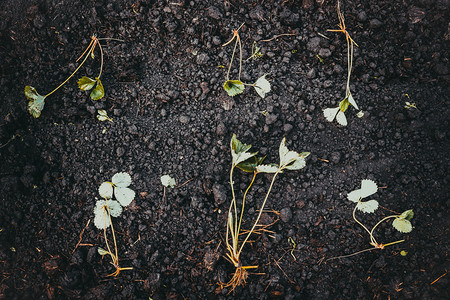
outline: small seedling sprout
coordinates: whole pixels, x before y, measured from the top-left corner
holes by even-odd
[[[107,276],[117,276],[122,270],[131,270],[131,267],[127,267],[123,268],[119,266],[119,261],[118,252],[115,234],[111,217],[117,217],[121,215],[123,209],[121,208],[128,206],[135,197],[135,192],[128,187],[131,183],[131,176],[127,173],[121,172],[114,175],[111,182],[103,182],[99,188],[99,195],[106,200],[97,200],[94,212],[94,225],[99,229],[104,230],[104,237],[107,248],[107,250],[99,247],[98,251],[101,256],[110,255],[112,260],[111,264],[117,269],[113,273]],[[114,245],[114,254],[112,251],[108,242],[106,229],[111,226]],[[116,200],[112,200],[114,196]]]
[[[350,88],[350,79],[352,70],[353,62],[353,50],[354,45],[358,46],[352,38],[346,29],[344,16],[340,9],[340,4],[338,0],[337,9],[338,16],[339,22],[339,29],[330,29],[327,31],[334,32],[340,32],[344,34],[346,39],[347,47],[347,57],[348,69],[346,89],[346,94],[344,99],[340,102],[338,107],[334,108],[326,108],[324,111],[324,116],[328,122],[332,122],[336,117],[336,120],[340,125],[345,126],[347,125],[347,120],[345,116],[345,112],[351,104],[353,106],[358,110],[359,110],[358,106],[351,93]],[[358,117],[363,117],[360,113]]]
[[[403,242],[405,240],[400,240],[384,244],[377,241],[374,235],[374,232],[377,227],[385,221],[390,219],[394,219],[392,226],[400,232],[405,233],[411,232],[413,228],[410,221],[414,215],[413,210],[408,210],[399,215],[391,215],[384,218],[378,222],[370,230],[360,221],[356,218],[356,211],[359,210],[364,213],[373,213],[378,209],[379,205],[376,200],[363,201],[363,199],[376,193],[378,188],[376,182],[366,179],[361,182],[361,188],[348,193],[347,199],[355,203],[356,203],[352,213],[353,218],[369,235],[371,248],[356,252],[352,254],[330,258],[329,260],[333,260],[333,259],[350,257],[361,253],[378,249],[383,249],[388,246]]]
[[[241,40],[239,34],[239,30],[243,27],[244,23],[237,29],[233,30],[233,37],[229,41],[221,46],[226,46],[235,40],[235,44],[230,62],[226,76],[226,80],[223,86],[225,91],[227,92],[229,96],[233,97],[241,93],[245,90],[245,86],[253,86],[260,97],[264,98],[266,94],[270,92],[271,90],[270,82],[265,78],[266,74],[262,76],[253,84],[243,83],[240,79],[242,71],[242,47]],[[238,79],[230,80],[230,74],[236,51],[238,44],[239,46],[239,68]],[[250,58],[254,57],[259,55],[259,48],[257,48],[253,55]],[[252,45],[255,46],[255,44]]]
[[[232,158],[232,164],[230,172],[230,183],[232,195],[232,200],[228,212],[226,238],[226,243],[227,251],[226,256],[229,261],[234,265],[236,269],[232,278],[225,286],[231,288],[230,292],[240,285],[245,285],[248,274],[247,270],[256,268],[259,266],[243,266],[240,257],[244,247],[250,237],[258,224],[267,201],[270,194],[277,175],[285,170],[298,170],[303,168],[306,164],[305,158],[309,155],[309,152],[298,153],[293,151],[289,151],[285,144],[285,138],[283,138],[279,148],[280,164],[263,164],[264,157],[257,157],[257,152],[248,152],[252,145],[247,145],[240,142],[234,133],[230,143],[230,147]],[[261,205],[256,219],[252,227],[249,232],[245,234],[245,237],[241,243],[238,237],[243,234],[241,227],[245,209],[246,197],[256,178],[258,173],[272,173],[273,175],[269,188]],[[238,214],[238,206],[234,188],[233,173],[236,167],[243,171],[253,173],[252,179],[243,196],[240,209],[240,214]]]
[[[97,118],[98,120],[103,122],[104,121],[108,121],[113,122],[113,119],[109,117],[106,111],[107,110],[100,110],[96,111],[98,112]]]
[[[121,40],[109,38],[98,38],[92,35],[90,43],[81,56],[75,61],[78,62],[82,57],[83,59],[79,65],[71,74],[71,75],[58,86],[49,93],[45,95],[40,95],[34,87],[30,86],[25,86],[25,95],[29,101],[28,106],[28,111],[34,118],[38,118],[40,116],[45,104],[45,99],[64,85],[70,79],[76,74],[90,56],[93,60],[95,58],[94,51],[97,45],[100,51],[100,70],[98,76],[93,79],[88,77],[84,76],[78,80],[78,85],[81,90],[91,90],[90,97],[94,100],[98,100],[104,97],[104,89],[100,78],[102,74],[103,66],[103,50],[99,40],[114,40],[121,41]]]

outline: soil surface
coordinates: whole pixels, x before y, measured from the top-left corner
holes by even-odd
[[[364,116],[358,119],[354,107],[347,110],[348,127],[325,121],[323,109],[336,106],[344,98],[347,73],[347,46],[343,34],[326,30],[339,28],[335,1],[320,0],[287,1],[153,1],[9,0],[0,2],[0,202],[0,299],[234,299],[449,299],[449,172],[449,22],[449,0],[379,1],[344,1],[341,6],[348,32],[358,45],[355,49],[350,89]],[[281,173],[274,185],[261,223],[272,225],[250,239],[242,255],[243,264],[259,266],[248,276],[246,285],[231,291],[220,284],[230,279],[235,267],[224,258],[226,218],[231,199],[229,176],[231,161],[229,142],[233,134],[266,156],[266,162],[278,162],[278,144],[286,136],[288,149],[311,152],[304,170]],[[129,172],[136,198],[114,222],[121,267],[133,267],[116,277],[106,277],[115,270],[108,256],[100,257],[98,247],[106,248],[103,233],[93,225],[93,212],[100,184],[118,172]],[[383,244],[404,238],[405,242],[343,259],[326,260],[370,248],[368,234],[352,218],[353,203],[346,199],[347,193],[360,187],[362,179],[372,179],[381,187],[373,197],[382,205],[374,214],[357,213],[357,218],[371,227],[386,216],[414,209],[413,232],[401,235],[386,221],[377,228],[375,235]],[[24,87],[31,84],[42,94],[50,92],[77,67],[76,60],[88,45],[92,35],[123,40],[103,40],[104,64],[102,79],[106,96],[95,102],[75,84],[80,76],[96,76],[100,66],[98,53],[65,86],[47,98],[42,115],[36,120],[28,113]],[[240,95],[230,98],[222,88],[234,45],[223,46],[243,22],[240,32],[243,53],[242,80],[250,84],[266,73],[273,90],[262,100],[250,86]],[[243,227],[250,228],[273,176],[259,175],[249,195]],[[234,178],[237,194],[241,197],[252,175],[236,171]],[[159,177],[169,173],[181,186],[164,190]],[[105,109],[114,122],[96,119],[97,109]],[[249,59],[255,41],[262,55],[258,60]],[[235,60],[230,77],[238,77],[238,64]],[[407,100],[418,108],[405,109]]]

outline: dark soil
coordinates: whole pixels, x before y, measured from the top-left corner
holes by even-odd
[[[5,0],[0,3],[0,199],[0,299],[84,298],[89,299],[229,299],[448,299],[449,199],[449,37],[449,6],[447,0],[384,1],[345,1],[342,6],[349,32],[357,43],[351,85],[353,96],[365,114],[361,120],[355,116],[356,110],[349,108],[347,128],[326,121],[321,110],[338,105],[345,93],[347,60],[345,37],[326,29],[337,29],[336,1],[311,0],[295,1],[159,1]],[[228,144],[233,133],[266,156],[266,162],[277,162],[280,139],[286,136],[288,149],[312,152],[304,169],[279,175],[266,208],[279,213],[265,213],[264,223],[277,222],[246,246],[241,260],[247,265],[259,265],[243,287],[222,289],[220,283],[229,281],[234,268],[224,257],[225,216],[232,196],[228,180],[231,158]],[[106,247],[102,232],[93,226],[93,211],[100,184],[117,172],[130,172],[137,197],[119,218],[114,218],[122,267],[134,267],[114,278],[105,277],[115,269],[97,253],[98,247]],[[373,196],[382,206],[375,214],[357,215],[371,226],[392,212],[414,209],[413,232],[402,235],[385,222],[376,233],[379,241],[407,240],[402,243],[349,258],[325,261],[332,257],[370,248],[368,235],[352,218],[353,204],[346,199],[346,193],[360,187],[361,179],[372,179],[382,188]],[[125,40],[104,42],[105,66],[102,78],[107,97],[94,103],[87,93],[78,89],[75,78],[95,75],[99,67],[98,57],[89,63],[64,87],[48,98],[41,118],[33,119],[28,113],[23,89],[30,84],[43,94],[54,88],[76,68],[75,61],[90,41],[91,34]],[[263,55],[259,60],[243,62],[242,80],[252,82],[267,72],[273,91],[263,100],[251,88],[231,99],[222,88],[233,46],[222,47],[232,36],[232,30],[246,22],[240,31],[245,59],[251,55],[252,42],[257,41]],[[271,180],[269,175],[259,176],[250,195],[245,227],[249,228]],[[166,173],[172,175],[182,187],[166,190],[166,199],[159,178]],[[235,182],[240,194],[252,177],[236,171]],[[105,109],[115,122],[100,122],[95,117],[97,109]],[[404,109],[405,101],[416,103],[418,109]],[[232,76],[237,77],[236,63]]]

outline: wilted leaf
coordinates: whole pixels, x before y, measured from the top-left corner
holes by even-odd
[[[239,153],[248,151],[251,147],[251,145],[244,144],[239,141],[236,136],[236,134],[233,134],[230,144],[231,149],[235,151],[235,153],[239,154]]]
[[[356,102],[353,98],[351,93],[349,93],[348,98],[348,102],[358,110],[359,110],[358,105],[357,106]]]
[[[346,98],[342,100],[339,104],[339,109],[340,107],[341,112],[345,112],[347,109],[349,105],[349,101],[347,96]]]
[[[227,92],[229,96],[234,97],[234,96],[243,92],[245,88],[244,84],[239,80],[229,80],[224,83],[224,88],[226,92]]]
[[[265,98],[266,94],[270,92],[271,91],[271,87],[270,82],[264,77],[267,75],[263,75],[256,81],[254,87],[256,91],[261,98]]]
[[[88,77],[84,76],[77,81],[79,82],[77,82],[80,89],[85,91],[90,90],[94,87],[97,81]]]
[[[400,218],[401,218],[405,219],[409,221],[414,217],[414,213],[413,210],[406,210],[408,211],[404,211],[400,216]]]
[[[107,120],[111,122],[113,122],[112,118],[111,118],[108,116],[106,111],[104,110],[98,110],[98,112],[97,119],[101,121],[107,121]]]
[[[96,86],[92,91],[90,95],[91,99],[96,100],[98,100],[104,97],[104,89],[101,80],[98,78],[96,78],[97,85]]]
[[[45,104],[45,100],[46,96],[43,96],[39,94],[35,88],[30,86],[26,86],[25,89],[25,94],[28,100],[30,100],[28,104],[28,110],[31,115],[35,118],[37,118],[40,116]]]
[[[254,172],[258,166],[262,164],[262,163],[265,158],[265,156],[263,157],[257,157],[255,156],[252,158],[242,162],[237,165],[238,168],[245,172]]]

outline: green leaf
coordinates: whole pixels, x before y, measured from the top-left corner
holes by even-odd
[[[409,220],[404,219],[400,217],[398,217],[393,221],[392,226],[400,232],[404,233],[408,233],[412,231],[413,228]]]
[[[109,253],[108,251],[100,247],[98,247],[98,252],[101,256],[108,255]]]
[[[163,175],[160,179],[163,186],[168,187],[174,188],[176,185],[176,180],[169,175]]]
[[[267,165],[261,165],[257,166],[257,172],[264,173],[275,173],[280,170],[280,167],[278,165],[274,164],[271,164]]]
[[[347,96],[346,98],[342,100],[339,104],[339,107],[342,112],[345,112],[347,109],[349,105],[349,101]]]
[[[408,210],[404,212],[400,215],[400,218],[410,221],[414,216],[414,214],[413,210]]]
[[[252,146],[250,145],[244,144],[239,141],[236,136],[236,134],[233,134],[230,145],[231,149],[235,151],[236,154],[240,154],[239,153],[248,151]]]
[[[229,96],[234,97],[234,96],[243,92],[245,88],[244,84],[239,80],[229,80],[224,83],[224,88],[226,92],[227,92]]]
[[[90,97],[94,100],[98,100],[104,97],[104,89],[102,84],[99,78],[96,78],[97,85],[92,91],[90,95]]]
[[[35,118],[37,118],[40,116],[45,104],[45,100],[46,96],[44,96],[40,95],[34,87],[30,86],[26,86],[25,89],[25,94],[28,100],[30,100],[28,104],[28,110],[31,115]]]
[[[254,156],[252,158],[247,160],[240,163],[235,167],[237,167],[243,171],[252,173],[252,172],[256,171],[257,167],[262,164],[262,163],[266,156],[262,157],[258,157]]]
[[[85,91],[90,90],[95,86],[96,82],[96,80],[90,78],[85,76],[84,76],[77,81],[79,82],[77,82],[80,89]]]

